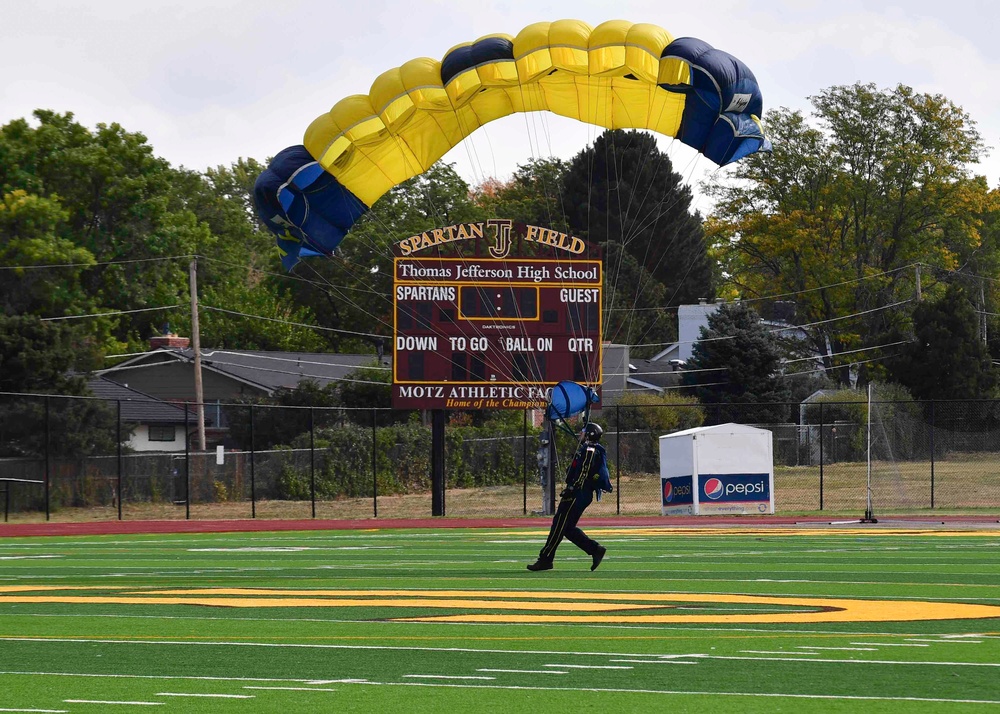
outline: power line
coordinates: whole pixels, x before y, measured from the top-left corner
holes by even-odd
[[[54,321],[80,319],[98,317],[103,317],[127,314],[140,313],[154,311],[166,310],[184,307],[187,305],[183,303],[169,306],[156,307],[128,310],[67,316],[58,317],[38,318],[42,321]]]
[[[370,333],[366,333],[325,327],[261,316],[248,314],[236,311],[219,308],[201,304],[202,309],[244,317],[279,323],[294,326],[356,336],[387,339],[387,336]]]
[[[155,262],[178,260],[189,260],[197,256],[191,255],[182,255],[180,256],[172,256],[152,258],[115,260],[109,261],[102,261],[87,263],[73,263],[26,265],[0,266],[0,270],[26,270],[41,269],[64,268],[88,268],[101,266]]]

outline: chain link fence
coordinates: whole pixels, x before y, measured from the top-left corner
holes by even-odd
[[[129,416],[131,404],[96,399],[0,394],[0,492],[5,520],[294,519],[424,518],[434,514],[431,426],[417,413],[377,409],[224,405],[209,430],[210,448],[198,451],[193,409],[176,424],[150,424]],[[768,430],[773,436],[775,506],[777,514],[861,514],[870,500],[876,514],[1000,510],[1000,401],[872,402],[870,419],[866,402],[829,402],[818,405],[734,405],[698,407],[701,423],[711,425],[723,419]],[[450,414],[444,437],[442,516],[503,519],[542,513],[544,500],[539,461],[541,425],[531,411],[496,414]],[[587,512],[594,515],[660,515],[661,503],[658,448],[657,411],[675,406],[621,406],[593,413],[605,428],[604,443],[615,489]],[[564,471],[575,445],[567,434],[557,438],[557,479]],[[758,421],[761,414],[787,414],[785,420]],[[179,437],[163,449],[170,433]]]

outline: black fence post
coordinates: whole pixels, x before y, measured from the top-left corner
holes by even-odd
[[[315,475],[315,444],[314,413],[314,408],[310,405],[309,410],[310,451],[310,483],[311,505],[311,516],[314,520],[316,516],[316,498]]]
[[[527,440],[528,410],[524,410],[523,415],[522,440],[522,466],[523,488],[523,515],[527,515]]]
[[[935,404],[932,400],[930,403],[930,508],[935,509],[935,444],[934,440],[935,432]]]
[[[116,402],[117,408],[116,431],[117,453],[117,517],[120,522],[122,519],[122,504],[123,464],[122,441],[121,413],[122,411],[120,398]]]
[[[615,488],[616,494],[616,514],[620,515],[621,512],[620,507],[621,494],[620,481],[621,468],[620,467],[621,451],[620,442],[621,430],[620,405],[615,404],[616,430],[616,484]]]
[[[50,425],[50,397],[46,396],[44,402],[45,421],[44,430],[44,456],[45,478],[45,507],[46,521],[50,521],[50,483],[51,479],[50,468],[50,435],[51,430]]]
[[[819,482],[819,511],[824,510],[824,435],[825,431],[824,414],[824,406],[822,401],[819,406],[820,437],[819,454],[819,465],[820,469]]]
[[[188,405],[185,401],[184,413],[185,419],[184,442],[185,440],[185,519],[190,520],[190,430],[190,425]]]
[[[373,407],[372,412],[372,468],[373,490],[373,517],[378,518],[378,502],[377,479],[377,412]]]
[[[445,492],[446,488],[445,465],[445,429],[446,415],[443,409],[431,409],[432,433],[431,466],[432,508],[432,516],[439,517],[445,516]]]
[[[250,463],[251,485],[251,496],[252,518],[256,517],[255,479],[255,447],[254,406],[252,403],[249,408],[250,444]]]

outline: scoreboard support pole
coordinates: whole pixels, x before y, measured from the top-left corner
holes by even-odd
[[[542,514],[547,516],[555,514],[556,490],[556,462],[557,458],[556,445],[556,428],[552,420],[546,419],[543,428],[540,445],[543,457],[539,459],[541,470],[541,481],[543,497]]]
[[[432,516],[445,516],[445,431],[446,413],[444,409],[433,409],[431,413],[432,437],[431,459],[432,493]]]

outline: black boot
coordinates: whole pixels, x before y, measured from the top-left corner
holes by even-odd
[[[605,555],[608,550],[604,547],[599,545],[599,549],[592,555],[592,561],[591,572],[597,569]]]
[[[527,565],[527,569],[530,571],[541,571],[553,569],[553,565],[552,561],[547,561],[540,559],[535,562],[535,563]]]

